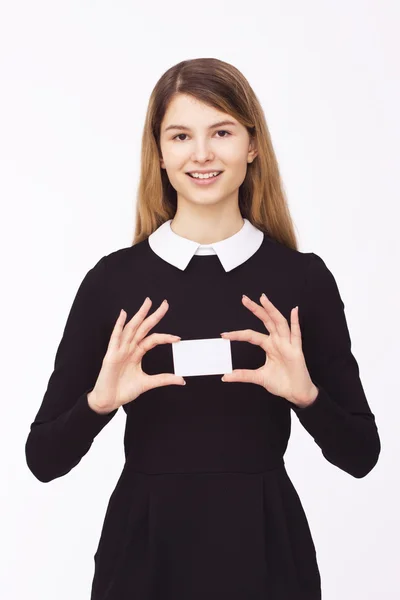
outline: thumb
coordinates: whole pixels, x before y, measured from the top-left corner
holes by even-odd
[[[186,381],[180,376],[168,373],[163,373],[159,374],[150,376],[149,383],[151,387],[150,389],[160,387],[171,385],[186,385]]]
[[[256,371],[252,370],[242,369],[236,369],[231,372],[226,374],[221,378],[223,382],[240,382],[253,383],[257,383]]]

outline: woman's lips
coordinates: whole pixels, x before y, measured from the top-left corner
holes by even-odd
[[[219,175],[208,178],[207,179],[203,178],[203,179],[191,177],[188,173],[187,175],[195,184],[200,185],[210,185],[214,182],[219,179],[223,172],[222,171]]]

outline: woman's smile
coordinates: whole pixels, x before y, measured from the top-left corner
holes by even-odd
[[[222,172],[215,176],[210,176],[207,178],[198,178],[200,177],[195,178],[188,174],[187,175],[195,184],[200,185],[210,185],[214,182],[219,179],[223,172]]]

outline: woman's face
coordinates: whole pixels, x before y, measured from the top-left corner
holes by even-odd
[[[162,157],[160,166],[166,170],[171,184],[177,192],[178,200],[200,204],[214,204],[220,202],[238,202],[238,190],[245,177],[248,163],[254,159],[256,153],[246,128],[231,116],[207,105],[188,95],[179,94],[171,102],[161,123],[160,140]],[[223,171],[211,184],[200,185],[186,173],[199,170]],[[172,125],[181,127],[168,129]],[[221,124],[223,120],[231,123]]]

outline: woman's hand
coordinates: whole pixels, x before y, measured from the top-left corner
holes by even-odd
[[[222,380],[226,382],[245,382],[259,384],[272,394],[285,398],[292,403],[300,407],[306,407],[314,401],[318,393],[318,389],[312,381],[307,368],[302,348],[302,341],[298,315],[298,306],[291,310],[291,324],[290,329],[286,319],[265,295],[260,296],[261,306],[243,295],[242,301],[245,306],[263,322],[270,334],[264,334],[250,329],[221,333],[222,338],[240,341],[246,341],[259,346],[266,352],[266,361],[263,366],[255,370],[237,369],[223,376]]]
[[[138,311],[124,327],[127,313],[122,309],[116,322],[109,341],[108,348],[103,360],[100,372],[93,390],[88,395],[88,403],[96,412],[106,413],[134,400],[145,391],[158,387],[170,385],[183,385],[187,382],[181,377],[170,373],[150,375],[143,372],[141,362],[145,353],[158,344],[174,343],[180,340],[179,336],[169,334],[155,333],[145,337],[150,330],[160,321],[168,309],[168,303],[165,299],[155,312],[145,319],[152,303],[148,297]]]

